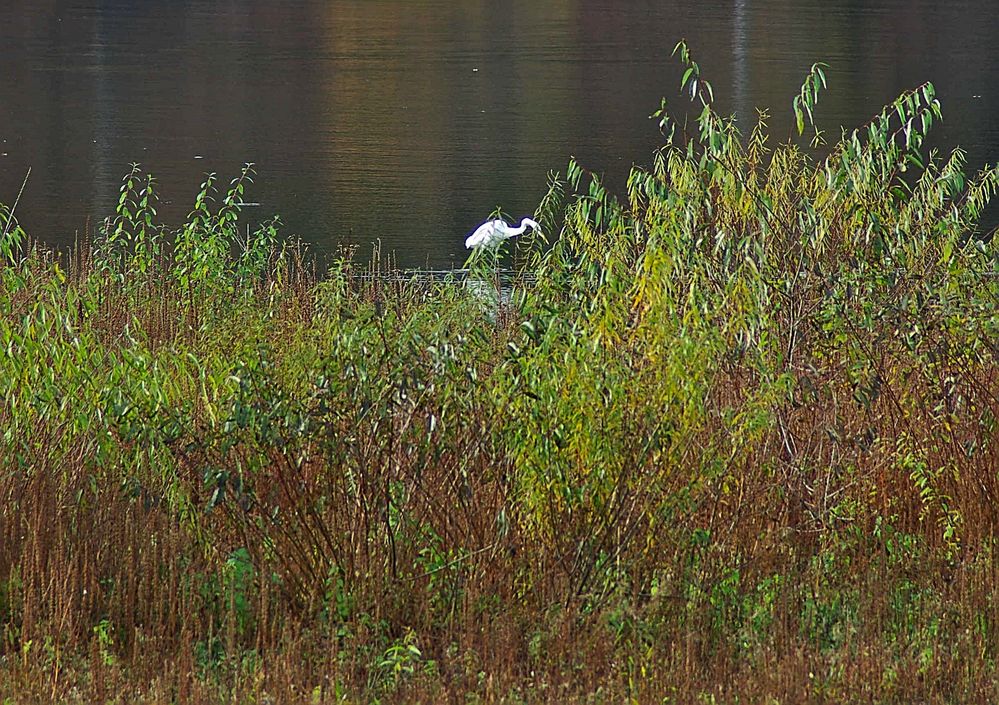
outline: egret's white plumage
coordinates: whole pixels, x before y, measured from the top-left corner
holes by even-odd
[[[467,249],[491,248],[509,238],[522,234],[528,226],[538,229],[538,223],[529,217],[524,217],[518,227],[511,226],[501,219],[489,220],[480,225],[464,242]]]

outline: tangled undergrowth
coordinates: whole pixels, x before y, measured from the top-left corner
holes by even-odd
[[[998,700],[996,531],[999,454],[999,253],[977,222],[999,182],[995,168],[966,179],[962,153],[926,153],[922,143],[941,111],[929,83],[906,94],[818,158],[811,147],[768,143],[765,113],[747,136],[713,110],[711,89],[681,43],[685,90],[703,109],[690,136],[659,112],[666,143],[649,169],[635,168],[620,200],[577,164],[553,179],[538,214],[545,231],[519,243],[527,266],[492,316],[458,283],[363,270],[345,256],[318,276],[268,222],[247,236],[240,206],[249,168],[219,195],[210,176],[184,226],[171,230],[157,224],[155,183],[136,169],[123,182],[119,208],[93,245],[61,258],[31,243],[3,208],[0,287],[0,702],[504,702],[982,702]],[[817,64],[794,104],[803,133],[826,79]]]

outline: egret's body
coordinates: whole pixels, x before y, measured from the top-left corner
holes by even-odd
[[[522,234],[528,227],[537,228],[539,223],[528,217],[524,217],[518,227],[511,226],[501,219],[489,220],[482,224],[466,239],[465,244],[467,249],[492,248],[509,238]]]

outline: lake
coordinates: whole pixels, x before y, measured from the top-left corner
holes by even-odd
[[[664,95],[681,110],[679,63],[669,55],[677,40],[684,36],[713,86],[720,109],[751,122],[755,106],[771,108],[773,135],[786,139],[792,124],[790,102],[812,62],[827,61],[830,89],[820,97],[819,124],[836,136],[839,126],[856,127],[902,91],[930,79],[937,87],[946,120],[935,130],[935,145],[967,149],[971,168],[999,160],[999,9],[993,1],[760,0],[657,2],[649,0],[270,0],[158,2],[23,0],[3,8],[0,34],[0,202],[13,203],[29,166],[32,170],[16,213],[29,234],[63,247],[111,212],[130,162],[139,162],[159,180],[164,218],[175,223],[189,210],[204,171],[215,171],[228,181],[245,161],[257,164],[258,178],[246,199],[262,203],[252,215],[281,214],[287,234],[299,235],[325,253],[346,242],[367,251],[376,239],[405,266],[447,267],[464,261],[463,238],[498,205],[515,217],[531,212],[544,192],[549,170],[562,170],[571,154],[619,190],[632,163],[646,163],[661,139],[651,115]]]

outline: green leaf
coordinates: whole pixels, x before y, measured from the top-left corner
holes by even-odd
[[[800,98],[796,97],[793,101],[793,109],[795,116],[797,129],[799,136],[803,134],[804,130],[804,115],[799,103]]]
[[[691,76],[694,72],[694,67],[689,67],[684,73],[681,82],[681,90],[686,87],[687,83]]]

